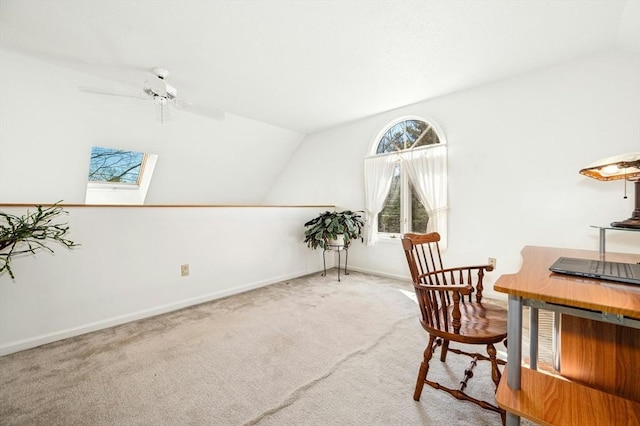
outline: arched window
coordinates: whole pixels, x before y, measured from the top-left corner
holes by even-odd
[[[442,245],[446,246],[447,174],[447,158],[446,145],[442,135],[433,124],[418,118],[396,120],[385,128],[375,140],[371,155],[365,159],[366,210],[369,228],[364,231],[367,244],[373,244],[379,235],[395,237],[407,232],[425,232],[438,231],[442,237]]]

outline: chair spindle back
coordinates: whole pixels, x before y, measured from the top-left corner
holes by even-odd
[[[439,247],[440,235],[436,232],[425,234],[418,234],[408,233],[403,235],[402,242],[411,274],[415,292],[420,306],[423,326],[446,332],[457,332],[460,326],[459,321],[460,313],[448,308],[454,304],[472,303],[472,294],[475,293],[476,303],[481,303],[482,297],[482,281],[484,274],[484,268],[444,268]],[[458,291],[445,291],[440,287],[436,289],[432,286],[457,286],[451,288]],[[477,275],[471,272],[477,269]]]

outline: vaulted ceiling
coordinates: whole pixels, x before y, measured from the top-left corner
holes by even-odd
[[[138,91],[151,67],[164,67],[172,73],[167,80],[178,89],[180,96],[195,103],[305,133],[310,133],[385,111],[602,51],[618,48],[640,53],[640,2],[607,0],[433,1],[295,1],[97,0],[87,1],[65,0],[0,0],[0,47],[108,79]]]

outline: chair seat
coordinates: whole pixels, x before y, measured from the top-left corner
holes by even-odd
[[[460,303],[461,319],[461,327],[459,333],[454,334],[453,327],[449,325],[450,330],[442,330],[428,326],[422,321],[423,326],[427,332],[447,340],[454,340],[462,343],[479,344],[497,343],[506,339],[507,335],[507,330],[506,309],[492,304],[484,303]],[[447,307],[449,318],[453,318],[453,306]]]

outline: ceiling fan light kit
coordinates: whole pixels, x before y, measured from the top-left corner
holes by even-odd
[[[177,98],[177,90],[166,82],[165,79],[169,74],[166,70],[159,68],[153,68],[154,77],[146,80],[143,91],[160,103],[164,104],[167,100],[171,100]]]
[[[165,78],[169,76],[169,72],[166,69],[158,67],[154,67],[151,71],[152,71],[154,75],[155,75],[160,79],[164,80]]]

